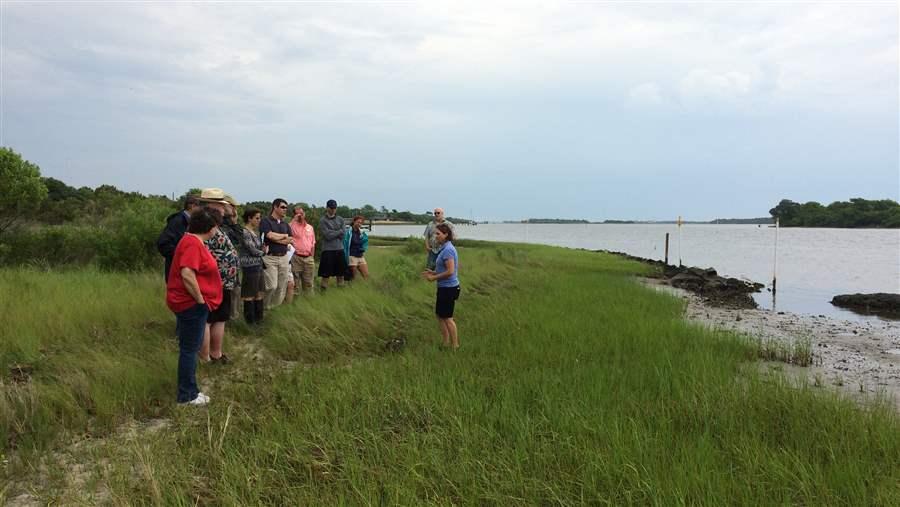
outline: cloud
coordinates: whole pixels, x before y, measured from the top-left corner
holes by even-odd
[[[650,107],[662,105],[664,101],[661,88],[657,83],[642,83],[631,88],[628,92],[626,99],[627,105],[634,107]]]
[[[358,184],[360,194],[390,195],[400,180],[411,189],[435,168],[454,171],[461,201],[477,186],[485,195],[504,194],[504,173],[527,170],[552,172],[560,183],[575,181],[584,173],[608,174],[626,166],[636,180],[674,164],[687,179],[715,163],[698,155],[708,146],[721,147],[715,157],[728,158],[738,137],[745,151],[772,157],[755,163],[786,173],[783,163],[792,153],[777,143],[794,135],[807,154],[827,151],[815,142],[866,155],[876,180],[896,168],[898,61],[897,5],[728,3],[443,3],[81,3],[77,4],[2,2],[2,142],[12,144],[55,176],[94,186],[118,178],[143,191],[184,191],[152,173],[158,166],[190,166],[193,178],[241,186],[252,197],[265,197],[266,181],[280,178],[284,168],[306,168],[300,192],[328,186],[330,170],[344,175],[373,170],[379,176]],[[857,129],[802,138],[821,124],[865,126]],[[823,155],[799,161],[791,170],[835,164],[836,157]],[[408,207],[428,209],[426,192],[411,190]],[[75,172],[64,160],[74,150],[84,162]],[[246,182],[239,168],[256,167],[259,181]],[[858,132],[867,132],[867,149],[862,151]]]
[[[701,100],[718,101],[730,101],[745,97],[754,91],[754,78],[746,73],[737,71],[721,72],[715,72],[705,69],[696,69],[689,72],[680,82],[678,88],[682,99],[689,101]]]

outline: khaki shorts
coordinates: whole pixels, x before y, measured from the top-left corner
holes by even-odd
[[[353,267],[361,265],[367,265],[367,263],[364,257],[359,257],[349,256],[349,266]]]

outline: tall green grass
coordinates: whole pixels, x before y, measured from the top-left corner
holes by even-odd
[[[260,505],[264,504],[655,504],[897,504],[900,500],[900,422],[890,407],[875,403],[864,406],[776,377],[761,376],[747,364],[759,354],[753,344],[729,333],[709,331],[682,321],[682,302],[641,287],[628,276],[646,268],[611,256],[539,246],[482,244],[459,248],[463,295],[456,307],[462,350],[442,352],[432,312],[434,286],[413,278],[425,256],[412,247],[372,249],[368,254],[373,279],[272,311],[265,329],[256,334],[237,323],[228,343],[237,362],[226,368],[202,368],[201,379],[214,401],[208,409],[186,410],[173,408],[175,350],[156,277],[3,271],[0,282],[36,299],[54,298],[52,291],[72,296],[82,284],[100,288],[67,315],[69,324],[51,326],[16,297],[2,303],[24,311],[14,345],[0,344],[3,361],[31,361],[36,365],[34,379],[24,387],[53,408],[38,421],[23,413],[17,417],[44,431],[42,439],[17,436],[17,447],[36,449],[30,463],[66,442],[51,438],[54,431],[76,432],[95,427],[96,421],[163,416],[173,420],[167,429],[124,440],[108,423],[95,433],[108,435],[81,458],[107,464],[96,468],[94,484],[113,503]],[[92,497],[84,491],[46,487],[43,500],[65,503]],[[98,372],[121,361],[118,383]],[[29,463],[9,467],[9,477],[21,482]],[[43,356],[40,348],[65,346],[70,353]],[[407,345],[398,353],[384,344],[398,339]],[[67,341],[55,338],[62,328],[73,329]],[[101,399],[102,414],[89,412]],[[133,332],[139,322],[157,323]],[[145,343],[138,351],[129,336]],[[103,313],[109,305],[122,311]]]

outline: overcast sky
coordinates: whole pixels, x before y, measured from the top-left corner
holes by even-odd
[[[2,115],[0,141],[40,166],[43,173],[75,186],[111,184],[125,190],[172,195],[194,187],[220,186],[240,201],[284,199],[321,204],[331,197],[351,206],[371,205],[422,212],[440,204],[453,216],[498,219],[573,217],[593,219],[699,219],[763,216],[782,198],[826,203],[853,197],[900,199],[898,7],[896,2],[584,3],[539,2],[293,3],[44,3],[2,1]]]

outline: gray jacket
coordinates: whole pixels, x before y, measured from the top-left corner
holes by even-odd
[[[337,215],[331,218],[326,214],[320,218],[319,225],[319,231],[323,240],[322,251],[329,251],[338,250],[343,251],[343,239],[345,226],[343,218]]]

